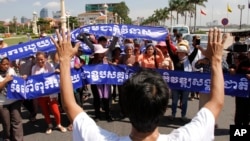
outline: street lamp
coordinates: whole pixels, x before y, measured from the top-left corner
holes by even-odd
[[[108,22],[108,5],[105,3],[103,6],[104,12],[106,17],[105,20],[105,24],[109,23]]]
[[[38,33],[37,28],[37,13],[35,12],[33,12],[32,26],[32,29],[33,33],[37,35],[38,34],[37,31]]]
[[[64,0],[59,1],[61,2],[61,27],[62,29],[66,29],[66,17],[65,4]]]
[[[242,16],[242,11],[245,7],[245,5],[240,5],[239,3],[238,7],[240,10],[241,11],[240,16],[240,25],[239,29],[241,29]]]
[[[69,12],[66,12],[67,22],[67,28],[69,29],[70,28],[69,23],[70,16]]]

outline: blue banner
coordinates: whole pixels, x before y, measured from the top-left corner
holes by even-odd
[[[89,65],[85,66],[78,70],[71,69],[71,76],[73,85],[75,89],[80,87],[84,84],[111,84],[122,85],[124,81],[133,75],[140,68],[136,67],[131,67],[123,65],[104,65]],[[7,97],[11,99],[29,99],[60,92],[59,75],[54,73],[49,73],[45,74],[31,76],[24,80],[19,77],[14,77],[14,80],[8,84]],[[210,74],[206,73],[193,72],[171,71],[158,69],[157,71],[163,76],[163,78],[168,84],[171,89],[175,89],[189,91],[197,91],[205,93],[209,93],[210,89]],[[224,75],[225,83],[225,92],[227,95],[243,97],[249,97],[249,82],[245,75],[238,75],[232,76],[228,75]]]
[[[76,40],[77,36],[81,33],[87,33],[96,35],[109,36],[113,36],[125,38],[136,38],[152,40],[159,41],[165,41],[166,38],[168,33],[167,29],[163,27],[142,26],[133,25],[115,24],[97,24],[95,25],[89,25],[82,27],[81,27],[73,32],[72,31],[71,37],[72,41]]]
[[[60,84],[59,80],[60,78],[59,74],[53,73],[43,73],[45,74],[34,75],[30,76],[25,80],[20,77],[13,76],[15,77],[7,87],[7,97],[11,99],[31,99],[35,98],[60,92]],[[73,69],[71,71],[71,75],[72,83],[74,88],[78,88],[82,86],[83,82],[81,74],[82,70],[81,69],[77,70]]]
[[[97,35],[111,36],[115,36],[123,38],[140,38],[144,39],[160,41],[164,41],[167,35],[167,30],[163,27],[138,26],[132,25],[126,25],[118,24],[120,25],[112,24],[102,24],[98,25],[94,25],[84,26],[76,29],[71,32],[71,38],[72,42],[77,42],[77,36],[81,33],[89,33]],[[45,37],[47,38],[42,38],[20,44],[7,47],[0,50],[0,56],[5,56],[9,58],[11,60],[21,59],[35,54],[36,52],[40,51],[45,52],[49,52],[56,51],[55,45],[53,43],[50,38],[51,37]],[[90,48],[84,43],[81,43],[81,47],[84,53],[87,54],[91,54],[92,52]]]

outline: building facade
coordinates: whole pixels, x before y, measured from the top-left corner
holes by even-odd
[[[106,20],[106,15],[101,14],[103,13],[97,12],[90,12],[86,13],[82,13],[78,15],[78,21],[82,27],[84,25],[95,24],[104,24]],[[108,12],[108,17],[107,22],[110,23],[114,23],[114,19],[113,12]]]
[[[60,20],[61,16],[61,11],[55,11],[57,12],[52,12],[53,19],[58,20]]]
[[[103,11],[103,4],[105,3],[102,3],[98,4],[87,4],[85,5],[85,9],[86,13],[91,12],[99,12]],[[115,6],[119,4],[120,3],[107,3],[108,7],[108,11],[111,12],[113,12],[114,5]]]
[[[27,18],[23,16],[21,17],[21,21],[22,25],[24,23],[30,22],[30,19]]]
[[[48,18],[49,17],[48,14],[48,9],[46,8],[42,8],[40,12],[40,18]]]
[[[104,3],[99,3],[101,4],[86,4],[85,7],[85,13],[82,13],[78,15],[78,20],[81,26],[83,25],[96,24],[103,24],[107,22],[108,23],[115,23],[115,16],[113,12],[114,5],[115,6],[119,4],[120,3],[106,3],[107,7],[108,7],[107,12],[107,16],[106,18],[104,7],[103,9]]]

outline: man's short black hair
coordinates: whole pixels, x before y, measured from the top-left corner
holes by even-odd
[[[102,42],[103,41],[107,42],[107,38],[103,36],[102,36],[98,38],[98,43]]]
[[[240,41],[240,37],[239,36],[235,36],[235,41]]]
[[[161,116],[165,113],[167,107],[169,95],[169,90],[167,85],[160,74],[155,71],[148,69],[142,69],[127,80],[124,84],[122,88],[122,93],[121,104],[124,111],[125,115],[129,117],[130,121],[135,129],[140,132],[149,132],[154,131],[158,124]]]
[[[178,33],[176,36],[176,38],[178,38],[182,37],[182,33]]]

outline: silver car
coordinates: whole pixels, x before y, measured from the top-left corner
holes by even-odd
[[[189,45],[192,49],[192,44],[193,36],[197,35],[200,36],[200,46],[204,48],[207,48],[208,40],[208,35],[206,34],[186,34],[188,35],[184,35],[183,38],[183,39],[188,41],[189,43]]]

